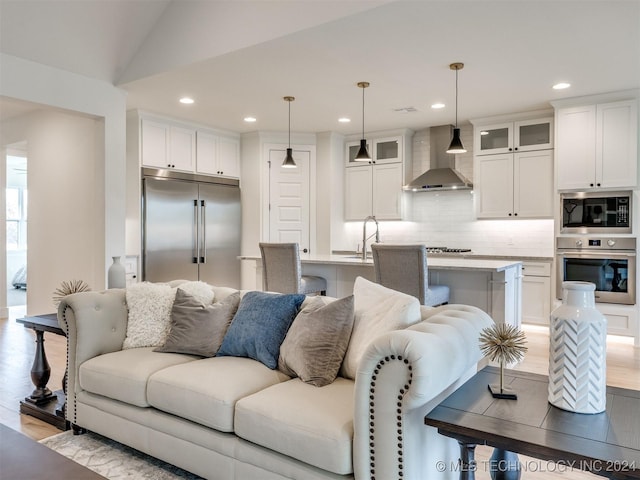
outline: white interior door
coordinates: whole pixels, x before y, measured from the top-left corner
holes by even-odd
[[[303,150],[294,150],[293,155],[297,168],[282,168],[282,164],[286,154],[286,149],[269,149],[269,156],[270,165],[269,174],[269,242],[298,242],[301,252],[310,251],[310,164],[311,152]]]

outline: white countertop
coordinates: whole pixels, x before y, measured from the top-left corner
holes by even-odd
[[[428,267],[435,270],[479,270],[500,272],[521,265],[522,262],[518,260],[504,260],[462,257],[437,257],[428,257]],[[365,262],[360,258],[354,258],[354,255],[322,254],[301,254],[301,264],[318,264],[348,266],[368,266],[373,267],[373,260],[369,257]],[[240,256],[240,260],[261,260],[261,256]]]

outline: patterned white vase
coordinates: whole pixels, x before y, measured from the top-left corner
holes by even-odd
[[[606,408],[606,343],[607,323],[606,318],[596,309],[594,296],[595,284],[588,282],[563,282],[563,303],[550,314],[549,379],[548,402],[557,407],[571,412],[592,414],[604,412]]]

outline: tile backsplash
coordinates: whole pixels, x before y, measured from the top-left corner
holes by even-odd
[[[380,222],[380,234],[382,242],[393,243],[424,243],[430,246],[444,246],[452,248],[471,248],[474,253],[488,255],[533,256],[552,257],[554,253],[554,225],[552,219],[530,220],[476,220],[474,212],[474,195],[469,191],[447,191],[435,193],[406,193],[413,196],[410,221],[392,222]],[[362,242],[362,222],[345,222],[347,245],[344,249],[353,249]],[[373,224],[368,224],[368,232],[373,233]]]

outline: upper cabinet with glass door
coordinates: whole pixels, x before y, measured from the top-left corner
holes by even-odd
[[[346,166],[360,166],[367,163],[374,164],[398,163],[403,161],[403,136],[392,136],[394,137],[376,138],[367,139],[367,148],[372,160],[368,162],[356,161],[355,158],[360,146],[360,141],[348,142],[346,145]]]
[[[475,135],[474,143],[476,155],[484,155],[524,151],[540,150],[553,148],[553,117],[542,118],[487,125],[476,124],[474,129]]]

